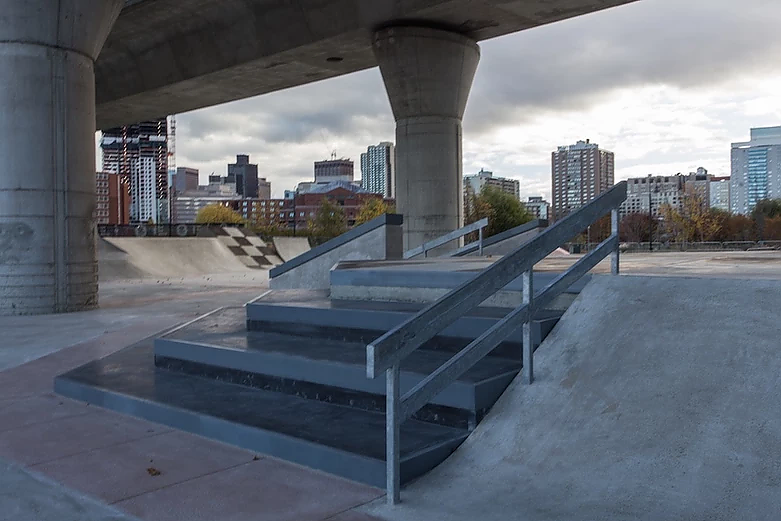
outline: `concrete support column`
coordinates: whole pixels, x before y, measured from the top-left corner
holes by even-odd
[[[0,11],[0,314],[37,314],[83,310],[97,307],[97,269],[93,214],[95,203],[95,90],[94,63],[123,5],[123,0],[2,0]]]
[[[374,52],[379,64],[396,122],[396,189],[397,211],[404,215],[405,249],[409,249],[461,227],[463,222],[462,119],[481,51],[476,42],[462,35],[444,30],[421,27],[392,27],[378,31],[374,38]]]

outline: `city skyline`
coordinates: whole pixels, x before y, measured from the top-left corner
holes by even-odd
[[[588,139],[616,153],[616,180],[651,175],[672,175],[705,166],[714,176],[730,175],[730,143],[746,140],[748,128],[781,125],[781,73],[774,70],[776,56],[781,58],[781,36],[776,29],[781,22],[781,6],[758,0],[750,0],[738,4],[724,0],[679,2],[671,0],[654,0],[630,5],[480,43],[482,58],[464,120],[464,173],[476,173],[483,167],[499,176],[521,180],[521,196],[540,195],[550,199],[549,155],[558,145]],[[333,150],[356,161],[369,144],[394,140],[394,122],[377,68],[366,71],[178,116],[177,164],[199,169],[204,178],[213,171],[224,176],[225,165],[239,153],[249,153],[259,165],[259,173],[272,181],[275,196],[311,177],[311,162],[328,158]]]

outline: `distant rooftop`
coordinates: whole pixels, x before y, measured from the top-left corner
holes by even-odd
[[[558,149],[559,152],[569,151],[586,150],[595,149],[599,149],[599,145],[596,143],[592,143],[589,138],[584,141],[579,139],[574,145],[564,146],[559,146]]]
[[[374,193],[365,189],[360,186],[348,181],[333,181],[326,183],[318,183],[308,189],[306,193],[326,193],[338,188],[343,188],[356,193],[363,194]]]
[[[742,142],[732,143],[732,148],[746,148],[754,146],[764,146],[781,145],[781,126],[777,126],[773,127],[764,127],[752,128],[750,131],[750,141],[746,142]]]
[[[781,126],[776,126],[774,127],[760,127],[751,129],[751,139],[774,138],[781,138]]]

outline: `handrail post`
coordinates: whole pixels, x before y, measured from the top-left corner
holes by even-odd
[[[527,317],[523,324],[523,381],[528,384],[533,383],[533,347],[531,323],[533,312],[533,267],[523,273],[523,304],[527,304]]]
[[[483,227],[480,227],[479,230],[479,246],[478,244],[479,250],[479,256],[483,256]]]
[[[617,239],[615,249],[611,255],[611,272],[614,276],[619,274],[619,247],[620,243]],[[617,237],[619,236],[619,208],[615,208],[611,210],[611,234]]]
[[[387,501],[389,505],[399,504],[400,499],[400,449],[399,445],[400,429],[400,402],[399,381],[400,365],[396,364],[386,371],[386,489]]]

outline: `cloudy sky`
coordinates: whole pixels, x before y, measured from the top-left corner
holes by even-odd
[[[588,138],[616,154],[617,178],[687,172],[703,166],[716,175],[728,175],[730,142],[747,140],[751,126],[781,125],[781,0],[642,0],[634,4],[487,41],[481,43],[482,57],[464,120],[464,173],[469,174],[484,168],[501,176],[520,179],[522,196],[550,195],[550,153],[558,146]],[[267,95],[177,116],[177,165],[199,168],[203,183],[211,172],[226,174],[226,164],[245,152],[259,165],[260,175],[270,179],[274,197],[312,177],[312,161],[328,158],[332,151],[356,161],[356,179],[359,175],[359,155],[370,144],[394,138],[394,123],[378,68]]]

